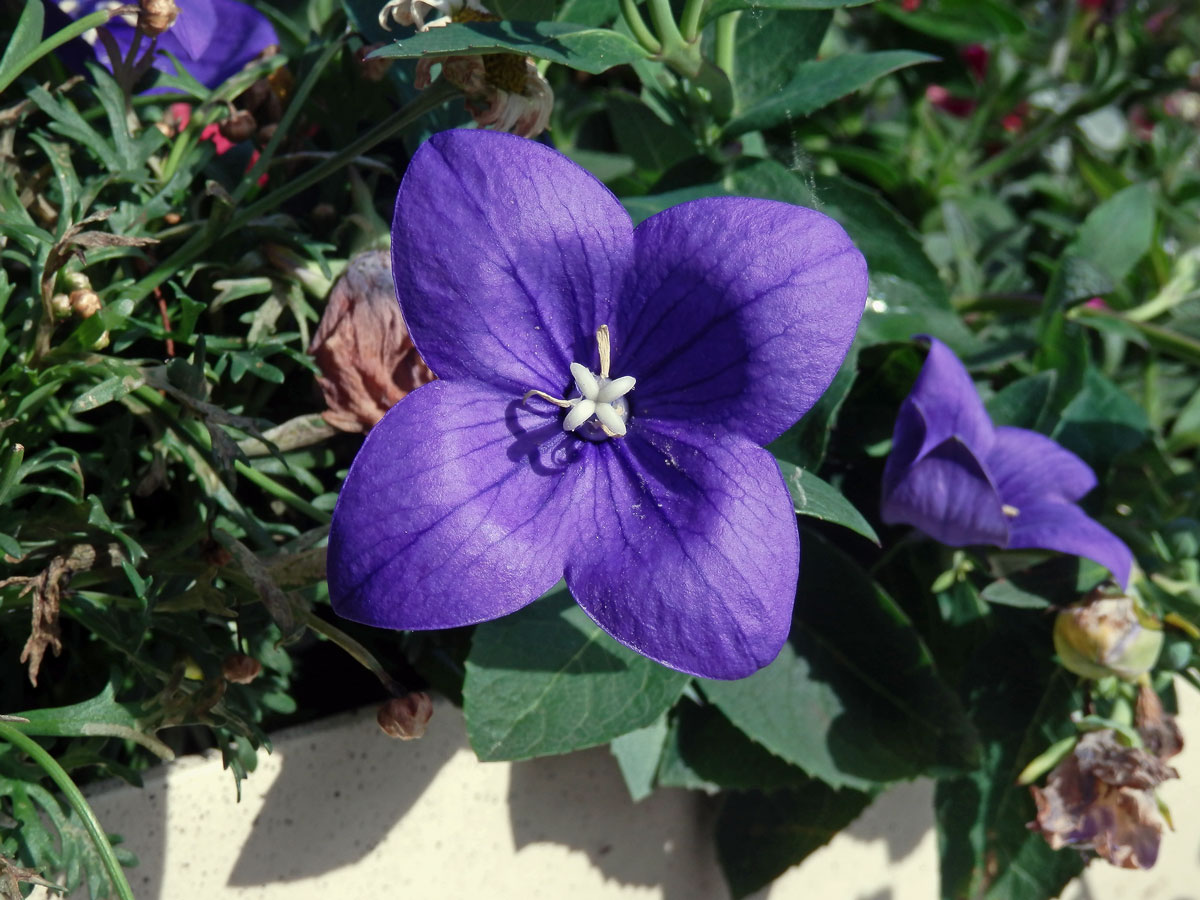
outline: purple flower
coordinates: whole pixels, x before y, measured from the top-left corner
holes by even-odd
[[[866,263],[838,224],[814,211],[772,201],[728,197],[698,200],[666,210],[634,228],[619,202],[595,178],[545,146],[499,132],[453,131],[436,135],[416,152],[399,191],[392,234],[393,276],[411,338],[438,379],[406,396],[373,428],[351,469],[335,509],[328,554],[329,591],[336,611],[355,621],[397,629],[447,628],[490,620],[523,607],[563,579],[586,613],[618,641],[671,667],[712,678],[739,678],[771,662],[787,637],[797,581],[800,545],[793,507],[776,462],[762,447],[801,416],[828,387],[853,338],[866,296]]]
[[[1108,568],[1122,587],[1128,584],[1133,554],[1120,539],[1083,512],[1075,503],[1097,485],[1094,473],[1081,459],[1040,433],[1016,427],[994,427],[965,367],[943,343],[928,337],[930,351],[911,393],[902,404],[895,426],[892,451],[886,464],[883,482],[882,517],[885,522],[911,524],[938,541],[953,546],[984,544],[1010,549],[1046,549],[1089,558]]]
[[[214,88],[239,71],[268,47],[279,44],[279,39],[268,19],[252,7],[234,0],[187,0],[179,3],[179,14],[172,27],[157,38],[157,50],[173,53],[188,73],[209,88]],[[55,5],[72,19],[78,19],[102,9],[121,5],[110,0],[56,0]],[[112,19],[106,27],[124,56],[128,54],[136,32],[134,15],[128,21],[120,17]],[[156,52],[152,66],[172,76],[178,73],[166,53]],[[103,44],[97,40],[89,40],[98,60],[111,71],[112,65]],[[150,46],[149,39],[143,38],[139,55]]]

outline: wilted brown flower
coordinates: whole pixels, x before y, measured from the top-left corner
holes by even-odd
[[[156,37],[169,29],[174,23],[180,11],[173,0],[140,0],[140,8],[137,21],[139,30],[148,37]]]
[[[1143,612],[1132,597],[1123,594],[1111,595],[1097,590],[1085,600],[1063,610],[1056,618],[1053,634],[1054,645],[1063,667],[1086,678],[1099,679],[1113,675],[1132,681],[1152,668],[1158,660],[1163,642],[1162,625]]]
[[[386,251],[369,251],[351,259],[344,274],[334,286],[310,349],[323,375],[317,378],[329,409],[322,416],[332,426],[350,432],[367,432],[400,398],[435,378],[418,354],[402,318],[394,291],[389,257]]]
[[[1146,750],[1122,745],[1113,730],[1088,732],[1080,738],[1073,752],[1050,773],[1045,789],[1030,787],[1037,809],[1037,819],[1028,826],[1040,832],[1054,850],[1069,846],[1079,849],[1090,849],[1114,865],[1125,868],[1149,869],[1157,859],[1163,824],[1153,790],[1163,781],[1179,776],[1176,771]]]
[[[82,318],[89,318],[101,309],[101,303],[99,297],[94,291],[86,289],[71,291],[69,298],[71,309]]]
[[[532,61],[519,55],[504,53],[437,58],[421,58],[417,64],[414,86],[421,90],[431,84],[432,66],[440,63],[442,76],[464,92],[467,107],[477,124],[488,129],[507,132],[530,138],[536,137],[547,128],[554,101],[553,91]]]
[[[424,735],[433,712],[432,698],[425,692],[412,692],[400,698],[393,698],[383,705],[378,712],[377,721],[381,729],[389,736],[403,740],[418,739]]]

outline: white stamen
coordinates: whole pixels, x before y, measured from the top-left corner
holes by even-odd
[[[579,398],[576,404],[567,415],[563,422],[564,429],[568,431],[574,431],[590,419],[597,411],[597,405],[595,401],[587,398]]]
[[[609,404],[633,390],[637,380],[631,376],[621,376],[602,386],[595,397],[596,401],[601,404]]]
[[[627,430],[626,424],[621,416],[610,403],[605,402],[596,404],[595,411],[595,416],[604,428],[614,436],[621,437],[625,435]]]
[[[601,390],[600,385],[595,375],[580,363],[571,363],[570,371],[581,394],[589,400],[597,400]]]

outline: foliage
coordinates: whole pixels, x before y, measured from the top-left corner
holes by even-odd
[[[187,76],[146,75],[176,93],[147,93],[91,62],[76,72],[54,54],[64,32],[43,36],[42,0],[8,5],[0,34],[0,372],[0,667],[2,725],[36,739],[77,783],[112,775],[133,782],[158,758],[215,746],[238,781],[249,774],[270,728],[431,685],[465,706],[471,743],[483,759],[516,759],[610,743],[635,798],[671,784],[723,795],[715,842],[734,894],[750,893],[824,843],[893,783],[936,777],[944,896],[1055,897],[1081,863],[1025,828],[1035,806],[1015,777],[1048,747],[1077,733],[1072,712],[1119,720],[1131,710],[1132,686],[1084,683],[1055,664],[1048,607],[1074,602],[1104,577],[1093,565],[1045,554],[947,548],[879,520],[879,486],[895,416],[923,361],[914,333],[938,336],[966,361],[995,421],[1045,433],[1089,462],[1100,482],[1083,505],[1131,546],[1140,567],[1134,583],[1149,614],[1167,621],[1167,645],[1153,682],[1171,705],[1170,673],[1200,689],[1194,654],[1200,649],[1200,189],[1197,74],[1186,46],[1200,39],[1200,16],[1181,5],[935,1],[712,0],[642,5],[650,25],[612,0],[494,3],[505,20],[388,36],[377,27],[378,1],[279,3],[280,50],[212,90]],[[325,427],[308,347],[333,281],[357,251],[382,246],[396,188],[412,149],[432,131],[471,121],[447,85],[415,91],[413,58],[506,51],[537,57],[556,97],[549,133],[555,146],[607,183],[637,221],[687,199],[733,193],[816,206],[842,223],[871,265],[870,297],[855,347],[823,401],[773,446],[804,526],[800,589],[790,641],[774,664],[740,683],[694,682],[614,644],[558,591],[515,616],[465,630],[401,636],[334,621],[322,579],[331,507],[361,438]],[[100,898],[112,890],[99,844],[50,773],[16,743],[0,740],[0,860]],[[333,698],[313,689],[333,646],[378,677],[318,680],[347,685]],[[220,153],[212,131],[248,111],[256,127]],[[226,678],[222,662],[244,653],[263,665],[249,684]]]

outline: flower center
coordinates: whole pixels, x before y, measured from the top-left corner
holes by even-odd
[[[562,422],[564,430],[574,432],[587,439],[597,441],[626,435],[629,407],[626,395],[634,388],[636,381],[632,376],[610,377],[611,344],[607,325],[602,325],[596,333],[600,362],[600,373],[596,374],[582,364],[573,361],[569,368],[577,390],[577,394],[563,400],[537,390],[527,391],[523,400],[536,396],[568,411]]]

